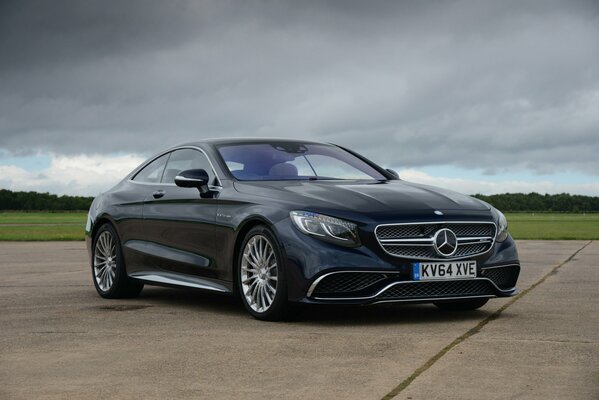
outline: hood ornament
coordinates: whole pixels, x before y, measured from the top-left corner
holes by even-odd
[[[440,210],[435,210],[434,213],[435,214],[439,216],[443,216],[444,215],[443,212],[439,211]]]

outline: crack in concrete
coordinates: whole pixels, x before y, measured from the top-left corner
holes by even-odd
[[[480,332],[484,326],[496,319],[509,307],[545,281],[549,277],[554,274],[563,266],[571,261],[582,251],[594,241],[591,240],[576,251],[564,261],[553,268],[540,279],[529,287],[510,299],[506,304],[481,321],[475,326],[462,335],[452,341],[418,368],[407,378],[400,383],[383,397],[382,400],[388,400],[392,399],[398,395],[410,385],[413,381],[430,368],[447,353],[467,339]]]
[[[548,339],[537,339],[511,338],[509,339],[492,337],[493,342],[526,342],[549,343],[556,343],[579,344],[599,344],[599,341],[570,340]]]

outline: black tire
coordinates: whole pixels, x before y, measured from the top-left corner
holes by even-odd
[[[462,300],[456,301],[440,302],[434,303],[437,307],[443,310],[454,311],[462,311],[475,310],[483,306],[488,302],[489,298],[483,298],[479,299]]]
[[[91,263],[92,279],[95,287],[99,295],[105,298],[113,299],[118,298],[128,298],[135,297],[140,293],[143,288],[143,283],[134,279],[128,277],[126,270],[119,237],[112,224],[106,223],[99,228],[94,237],[93,242]],[[94,266],[96,258],[96,252],[102,252],[98,248],[98,240],[103,235],[109,235],[114,242],[114,248],[116,255],[112,261],[114,264],[113,272],[114,276],[109,287],[102,288],[96,276],[96,271]]]
[[[273,232],[267,227],[263,225],[259,225],[252,228],[245,236],[239,251],[236,263],[236,274],[238,290],[243,303],[248,312],[254,317],[261,320],[276,321],[285,319],[289,311],[286,272],[282,261],[281,250],[277,240]],[[255,238],[266,238],[272,247],[276,261],[276,292],[269,307],[264,311],[258,311],[254,309],[246,295],[242,282],[242,262],[244,258],[244,252],[249,241]]]

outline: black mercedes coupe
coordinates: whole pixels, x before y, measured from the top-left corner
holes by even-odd
[[[285,317],[290,302],[321,304],[369,304],[407,302],[432,302],[441,309],[469,310],[481,307],[491,298],[514,295],[520,268],[516,246],[507,229],[507,221],[501,212],[482,201],[447,190],[403,181],[394,171],[384,169],[355,152],[336,145],[300,140],[276,139],[211,139],[182,145],[163,151],[146,161],[114,187],[96,198],[90,208],[86,229],[93,281],[98,293],[105,298],[133,297],[139,294],[145,284],[187,287],[240,296],[249,313],[258,319],[275,320]]]

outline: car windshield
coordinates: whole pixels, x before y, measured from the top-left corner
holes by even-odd
[[[347,179],[356,180],[386,180],[384,176],[373,167],[359,158],[336,146],[331,145],[296,142],[270,142],[266,143],[230,144],[217,146],[220,154],[234,177],[240,180],[258,181],[273,180],[343,180]]]

